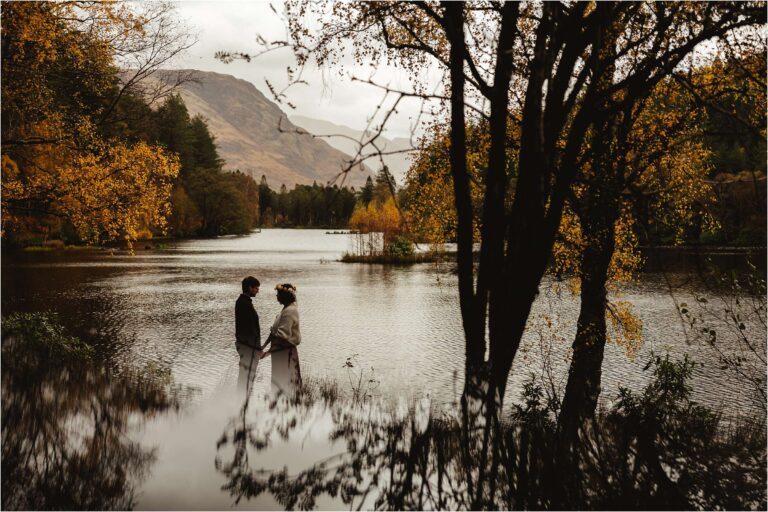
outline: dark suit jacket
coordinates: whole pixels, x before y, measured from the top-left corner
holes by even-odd
[[[245,294],[241,294],[236,301],[235,311],[236,339],[240,342],[255,348],[260,348],[260,327],[258,315],[249,296]]]

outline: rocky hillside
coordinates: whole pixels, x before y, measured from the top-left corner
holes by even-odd
[[[272,189],[284,184],[290,188],[295,184],[325,183],[335,178],[351,157],[329,145],[326,141],[311,137],[293,124],[276,104],[265,97],[252,83],[227,75],[212,72],[194,71],[196,82],[183,85],[180,92],[191,115],[201,114],[208,120],[209,128],[215,136],[219,151],[226,163],[225,168],[231,170],[237,169],[250,174],[258,180],[262,174],[266,176]],[[349,174],[345,183],[357,186],[363,184],[370,172],[366,167],[363,171],[357,169]],[[165,71],[165,75],[178,71]]]

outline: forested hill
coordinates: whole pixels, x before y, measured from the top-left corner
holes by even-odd
[[[258,179],[264,174],[272,186],[301,184],[324,183],[336,176],[350,157],[322,140],[296,132],[301,130],[291,122],[278,105],[271,101],[251,83],[228,75],[211,72],[194,71],[195,82],[184,84],[180,91],[190,115],[200,114],[208,120],[209,129],[215,137],[220,156],[225,160],[225,169],[230,170],[238,169]],[[345,184],[361,187],[370,173],[367,167],[364,171],[356,170],[347,177]],[[176,73],[180,71],[161,71],[160,75]]]

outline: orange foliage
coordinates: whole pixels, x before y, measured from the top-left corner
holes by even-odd
[[[354,252],[359,255],[371,256],[384,254],[395,239],[405,232],[405,227],[394,199],[390,198],[383,203],[373,200],[366,206],[359,204],[350,218],[349,227],[358,232],[355,242],[356,246]]]
[[[169,209],[168,202],[172,181],[179,173],[178,160],[161,148],[141,143],[130,145],[120,140],[106,140],[99,133],[99,123],[115,92],[117,67],[115,62],[121,42],[142,37],[146,20],[132,12],[127,4],[111,2],[76,3],[15,2],[2,4],[3,140],[2,154],[3,234],[22,226],[29,226],[32,219],[60,218],[70,222],[83,241],[94,242],[123,239],[129,246],[146,227],[164,228]]]
[[[411,227],[416,237],[427,242],[436,247],[455,239],[457,222],[454,200],[453,178],[450,173],[449,155],[450,143],[450,133],[437,124],[432,126],[430,132],[421,140],[421,148],[406,175],[407,204],[405,210]],[[480,125],[468,125],[467,130],[467,167],[470,177],[470,190],[474,212],[479,212],[483,193],[482,186],[487,165],[487,154],[490,143],[490,136],[487,129]],[[479,213],[474,216],[473,228],[475,241],[480,239],[480,220]]]

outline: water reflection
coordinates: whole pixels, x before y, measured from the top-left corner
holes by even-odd
[[[160,372],[152,369],[117,374],[82,360],[50,353],[4,331],[2,345],[2,509],[131,509],[136,503],[136,489],[147,476],[157,452],[132,440],[130,432],[138,424],[160,412],[178,409],[182,400],[179,390],[172,390]]]
[[[250,393],[251,389],[261,357],[262,351],[245,344],[236,341],[236,347],[239,357],[237,387],[238,392],[247,397]]]
[[[686,391],[674,392],[676,377],[650,386],[640,395],[624,394],[621,405],[603,415],[584,434],[585,441],[578,450],[579,468],[563,465],[554,418],[544,404],[541,389],[528,385],[526,401],[494,428],[491,438],[482,441],[480,431],[467,442],[454,414],[436,414],[427,399],[410,408],[403,401],[397,407],[369,400],[353,401],[321,396],[311,388],[290,401],[282,397],[253,402],[233,417],[216,445],[215,467],[226,480],[221,489],[230,494],[236,505],[253,506],[269,496],[285,509],[383,509],[387,510],[538,509],[765,509],[765,423],[724,430],[718,427],[718,417],[688,400]],[[576,494],[565,493],[565,481],[575,482]],[[479,454],[491,443],[490,460]]]
[[[333,386],[309,386],[292,401],[270,394],[272,361],[247,351],[234,352],[231,300],[246,269],[268,282],[279,282],[290,276],[302,289],[302,362],[306,376],[323,376],[347,386],[346,358],[360,353],[356,366],[373,367],[381,385],[375,394],[385,397],[404,397],[407,404],[431,392],[437,410],[453,405],[462,379],[464,347],[454,279],[449,269],[417,264],[406,268],[335,263],[345,248],[344,237],[306,231],[267,230],[251,237],[173,242],[167,251],[149,251],[132,257],[102,253],[34,254],[2,259],[3,313],[55,308],[73,331],[98,346],[98,356],[124,372],[135,363],[160,360],[171,370],[175,382],[202,387],[201,398],[177,414],[156,414],[175,407],[173,396],[154,395],[153,386],[89,366],[20,364],[3,352],[3,505],[7,508],[130,508],[165,509],[280,508],[473,508],[465,494],[469,465],[460,452],[455,420],[423,413],[414,422],[406,406],[395,408],[356,399],[371,393],[353,393],[353,405],[338,406]],[[669,289],[674,287],[678,302],[696,303],[690,296],[705,293],[689,273],[671,275],[647,274],[622,289],[619,299],[631,302],[644,322],[645,346],[635,362],[628,359],[622,347],[607,346],[603,375],[606,400],[615,398],[618,384],[638,390],[649,380],[642,370],[650,349],[680,358],[689,351],[700,363],[691,377],[696,399],[720,410],[739,412],[749,392],[719,366],[717,356],[708,346],[687,345]],[[552,290],[563,285],[546,278],[509,384],[510,404],[518,398],[531,373],[559,388],[567,374],[569,349],[578,312],[578,299]],[[535,498],[548,478],[525,461],[546,459],[550,446],[530,429],[526,437],[513,437],[505,446],[499,480],[508,471],[521,477],[522,486],[499,488],[510,507],[544,508]],[[269,301],[256,301],[260,315],[268,319],[280,307]],[[592,474],[596,482],[614,478],[610,470]],[[764,324],[747,323],[747,328],[765,331]],[[135,433],[133,428],[152,415],[153,419]],[[724,349],[730,350],[732,338],[723,336]]]

